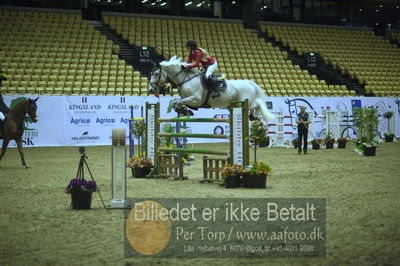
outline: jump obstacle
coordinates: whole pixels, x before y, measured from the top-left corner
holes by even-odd
[[[288,115],[284,116],[281,111],[279,112],[273,112],[276,118],[275,122],[270,123],[266,124],[271,127],[275,127],[274,130],[268,131],[268,135],[272,135],[271,147],[287,147],[291,145],[285,145],[284,135],[290,135],[294,136],[298,134],[296,130],[297,124],[291,123],[285,123],[283,119],[297,119],[297,117]],[[321,121],[325,126],[326,132],[336,139],[340,137],[340,129],[339,125],[340,117],[338,111],[332,111],[329,109],[325,109],[327,110],[323,110],[323,115],[319,115],[315,116],[313,111],[308,112],[309,116],[309,120],[312,122],[309,126],[309,134],[308,138],[311,139],[315,137],[314,130],[315,132],[315,127],[314,123],[316,118],[320,118],[323,120]],[[285,128],[290,127],[290,131]]]
[[[202,182],[212,182],[216,180],[218,180],[217,181],[222,179],[220,173],[220,168],[230,163],[228,158],[209,158],[205,155],[203,158],[203,178]]]
[[[276,122],[266,124],[270,127],[274,127],[276,128],[272,131],[268,130],[268,135],[273,135],[271,139],[271,146],[274,147],[286,147],[284,140],[284,135],[290,135],[297,134],[297,132],[293,131],[296,125],[289,123],[284,123],[284,119],[289,118],[297,118],[294,116],[286,116],[282,115],[282,112],[273,112],[276,118]],[[287,127],[291,127],[292,131],[285,130],[283,129]]]
[[[225,159],[219,159],[209,158],[208,160],[229,162],[233,164],[245,166],[249,164],[249,125],[248,100],[241,102],[232,102],[229,108],[230,114],[229,119],[213,118],[190,118],[186,117],[180,118],[160,118],[160,103],[153,104],[147,103],[145,113],[147,128],[146,132],[147,150],[147,158],[151,159],[155,166],[152,175],[170,175],[165,172],[164,155],[159,152],[173,153],[174,152],[179,154],[186,153],[196,153],[218,155],[223,155],[229,157]],[[198,149],[176,148],[159,148],[159,137],[173,137],[196,138],[230,139],[230,152]],[[201,123],[205,122],[226,123],[230,123],[230,135],[205,134],[189,133],[159,133],[160,125],[163,122],[192,122]],[[183,172],[177,171],[179,174],[178,178],[183,177]],[[204,175],[204,179],[209,179],[209,175]],[[203,166],[203,172],[208,168]],[[175,166],[181,168],[179,164]],[[182,164],[182,160],[178,163]]]

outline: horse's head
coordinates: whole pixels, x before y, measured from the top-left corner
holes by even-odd
[[[184,66],[189,65],[176,56],[173,56],[168,60],[160,62],[159,66],[155,66],[155,68],[152,73],[148,91],[149,93],[158,92],[158,88],[159,89],[164,86],[166,82],[171,82],[175,84],[180,84],[184,79],[189,72]]]
[[[148,93],[151,94],[158,94],[160,89],[160,88],[164,87],[168,77],[167,77],[166,73],[163,70],[161,66],[159,67],[154,68],[151,74],[150,80],[148,88]]]
[[[33,122],[37,122],[38,121],[37,114],[37,105],[36,103],[39,98],[39,97],[35,99],[28,99],[27,101],[26,110],[25,110],[28,115],[29,115]]]

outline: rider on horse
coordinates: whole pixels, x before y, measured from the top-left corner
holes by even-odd
[[[0,95],[0,133],[2,133],[3,124],[5,120],[5,113],[6,115],[9,111],[9,108],[6,106],[4,102],[1,93]],[[4,72],[0,71],[0,87],[3,80],[7,80],[6,75]]]
[[[212,75],[218,66],[217,61],[214,57],[210,56],[205,49],[198,47],[196,42],[192,40],[188,40],[186,44],[186,48],[188,49],[189,53],[188,60],[187,58],[187,63],[191,63],[193,64],[189,65],[185,67],[189,69],[199,67],[200,62],[203,68],[203,69],[207,69],[205,75],[207,79],[212,79],[215,77]],[[212,98],[219,97],[220,93],[213,86],[213,91],[211,96]]]

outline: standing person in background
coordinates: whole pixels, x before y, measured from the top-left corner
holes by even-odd
[[[206,71],[205,75],[208,80],[213,79],[213,75],[212,75],[218,66],[217,60],[213,57],[207,54],[209,53],[204,49],[199,47],[198,47],[196,42],[192,40],[190,40],[186,42],[186,47],[189,53],[188,57],[186,62],[192,64],[188,66],[185,67],[189,69],[199,67],[200,63],[205,71]],[[211,95],[212,98],[219,97],[220,93],[213,86],[213,91]]]
[[[308,113],[305,112],[306,107],[302,105],[301,107],[300,105],[300,113],[297,114],[298,134],[298,154],[301,154],[302,139],[304,143],[304,154],[307,154],[307,145],[308,139],[307,141],[308,135],[308,125],[312,122],[308,120]]]

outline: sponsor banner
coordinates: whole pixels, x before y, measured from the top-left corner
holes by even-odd
[[[40,96],[37,102],[39,123],[32,123],[27,119],[25,123],[25,130],[23,138],[25,147],[37,146],[94,145],[111,145],[111,128],[126,128],[128,133],[131,114],[130,105],[134,105],[133,117],[141,117],[145,112],[144,107],[146,102],[155,103],[160,102],[160,116],[164,118],[176,117],[176,113],[169,108],[170,102],[177,98],[168,96],[159,98],[152,96],[141,97],[135,96],[46,96]],[[381,115],[386,111],[393,110],[396,123],[390,129],[395,132],[396,136],[400,136],[400,98],[352,97],[331,98],[313,97],[293,98],[289,97],[265,97],[265,102],[271,112],[280,112],[285,116],[295,116],[299,111],[299,105],[305,105],[308,112],[312,112],[316,115],[323,115],[326,109],[340,112],[341,118],[339,124],[339,135],[356,139],[356,128],[353,124],[352,116],[354,107],[368,107],[372,106],[378,109],[379,117],[379,133],[381,137],[388,131],[388,121]],[[189,133],[220,134],[230,134],[229,123],[180,123],[180,130]],[[194,112],[194,118],[229,118],[229,113],[228,109],[200,109]],[[284,139],[289,140],[295,137],[297,131],[295,118],[284,118],[284,132],[291,132],[295,134],[285,134]],[[315,118],[312,128],[312,135],[319,137],[325,135],[325,125],[322,118]],[[3,95],[6,104],[11,107],[24,98],[34,98],[38,96],[22,95]],[[187,139],[187,143],[210,142],[227,142],[227,140],[215,139],[194,139]],[[268,131],[277,131],[276,127],[270,126]],[[9,146],[15,146],[14,141]],[[276,123],[276,120],[268,123]]]
[[[37,111],[38,121],[37,123],[33,123],[30,119],[26,118],[24,124],[23,145],[24,147],[45,146],[58,146],[63,144],[63,135],[65,121],[64,120],[65,108],[64,104],[65,102],[63,96],[40,96],[36,103],[38,107]],[[35,99],[39,96],[32,96],[18,95],[14,96],[6,95],[3,98],[6,105],[12,108],[18,103],[28,98]],[[15,141],[11,141],[8,147],[16,147]]]

